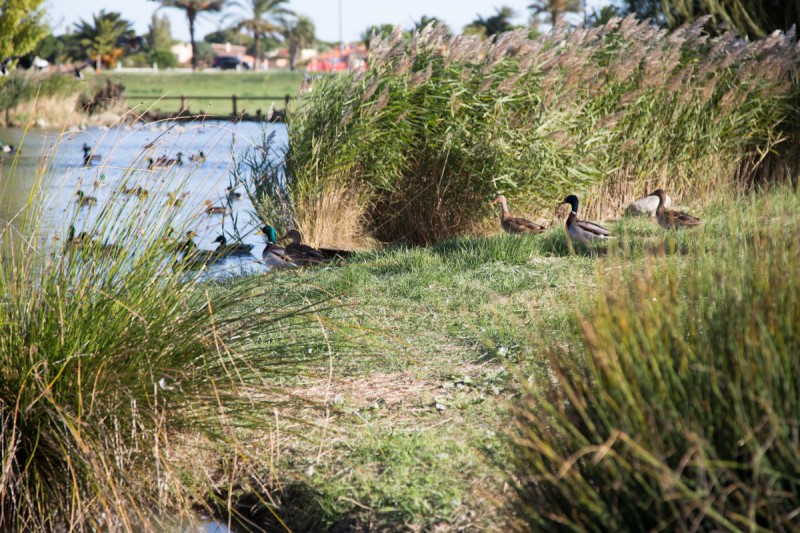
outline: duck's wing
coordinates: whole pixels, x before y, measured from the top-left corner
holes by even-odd
[[[298,243],[291,243],[285,247],[286,253],[290,258],[292,262],[299,264],[318,264],[328,261],[326,257],[320,252],[310,246]]]
[[[611,232],[605,228],[594,222],[582,220],[577,220],[573,222],[572,226],[576,227],[592,236],[592,238],[611,238]]]
[[[501,221],[501,224],[504,230],[510,233],[539,233],[545,230],[544,227],[522,217],[508,217]]]
[[[691,227],[699,225],[702,223],[700,219],[683,212],[671,210],[665,210],[658,218],[659,224],[666,228]]]

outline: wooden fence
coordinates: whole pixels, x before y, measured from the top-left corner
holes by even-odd
[[[129,95],[124,95],[129,103],[134,100],[155,102],[180,100],[178,111],[174,113],[154,111],[146,112],[147,117],[160,119],[169,118],[176,118],[189,119],[195,116],[215,119],[222,118],[244,120],[265,120],[282,121],[289,111],[290,103],[294,98],[288,95],[282,96],[240,96],[236,95],[226,96],[215,96],[185,95],[175,96]],[[226,101],[230,101],[232,110],[230,114],[222,113],[211,114],[201,110],[190,111],[189,103],[216,101]],[[254,111],[245,108],[239,109],[242,101],[284,102],[284,108],[274,110],[273,116],[267,118],[265,110],[258,108]]]

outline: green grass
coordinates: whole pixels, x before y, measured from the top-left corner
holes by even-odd
[[[163,96],[187,96],[187,104],[191,112],[200,113],[228,114],[232,112],[231,100],[203,100],[202,97],[213,96],[229,97],[234,94],[238,96],[238,112],[255,113],[257,109],[267,110],[272,102],[277,109],[283,109],[285,96],[295,97],[303,79],[303,73],[290,71],[260,72],[211,71],[192,73],[179,73],[162,71],[157,73],[132,73],[110,72],[97,76],[100,80],[110,76],[114,82],[122,83],[128,96],[127,105],[138,109],[165,112],[177,112],[180,107],[180,100],[157,100]],[[261,100],[248,100],[248,97],[275,97],[275,101]],[[129,96],[141,97],[134,99]]]
[[[625,219],[610,227],[620,238],[607,246],[569,249],[561,222],[540,237],[497,236],[447,241],[428,248],[396,248],[359,255],[344,265],[269,275],[270,292],[289,304],[336,294],[336,306],[321,319],[357,325],[345,336],[330,335],[319,347],[329,356],[315,376],[280,382],[302,397],[312,399],[324,407],[301,414],[317,424],[301,438],[287,437],[278,443],[282,483],[263,485],[277,495],[273,508],[296,531],[336,526],[364,530],[418,530],[470,528],[503,531],[509,520],[503,506],[513,499],[502,471],[511,469],[507,430],[511,422],[511,408],[521,400],[520,378],[534,390],[550,387],[552,376],[548,355],[555,349],[581,351],[578,313],[586,313],[622,267],[645,273],[653,258],[666,253],[672,262],[688,266],[699,256],[719,253],[720,241],[738,242],[745,233],[758,230],[781,236],[780,213],[800,213],[800,196],[783,193],[714,202],[705,211],[691,210],[706,219],[703,227],[693,231],[664,232],[653,220]],[[300,412],[282,411],[281,417],[301,416]]]

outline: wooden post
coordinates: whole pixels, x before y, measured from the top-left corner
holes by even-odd
[[[287,116],[289,112],[290,100],[291,97],[287,94],[286,96],[285,94],[285,99],[284,116]]]
[[[185,94],[181,94],[180,99],[180,111],[178,112],[182,113],[186,112],[187,108],[186,101],[186,96]]]
[[[232,113],[233,115],[237,115],[237,97],[234,93],[234,95],[232,95]]]

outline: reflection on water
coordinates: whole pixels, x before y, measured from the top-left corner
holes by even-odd
[[[278,144],[286,143],[286,127],[282,124],[234,123],[215,121],[203,123],[196,122],[125,125],[108,128],[94,127],[84,131],[0,130],[0,144],[11,144],[22,147],[18,155],[5,154],[5,160],[0,165],[0,220],[18,227],[31,191],[39,186],[41,175],[41,199],[42,217],[39,228],[46,242],[56,243],[63,240],[71,222],[78,232],[92,227],[103,210],[115,207],[134,216],[174,216],[176,225],[188,224],[199,247],[209,249],[216,248],[215,240],[223,231],[231,243],[237,235],[246,243],[255,245],[252,256],[227,258],[210,268],[215,275],[265,269],[259,262],[265,242],[255,231],[261,224],[253,219],[252,206],[242,185],[234,179],[234,162],[248,147],[261,145],[264,132],[275,131]],[[76,194],[79,190],[96,199],[93,205],[79,206]],[[207,204],[231,209],[224,214],[205,214]],[[84,144],[94,156],[88,168],[84,164]],[[180,152],[182,165],[158,163],[177,159]]]

